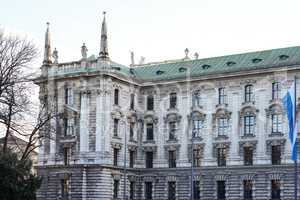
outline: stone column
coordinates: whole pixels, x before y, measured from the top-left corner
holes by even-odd
[[[228,135],[230,142],[228,155],[229,159],[228,165],[239,165],[240,163],[239,150],[240,126],[239,121],[240,123],[239,114],[239,109],[241,104],[241,100],[239,91],[239,87],[235,88],[232,88],[232,92],[228,98],[231,105],[228,109],[232,111],[231,118],[229,121],[230,125],[231,125],[229,130],[228,131]]]
[[[104,95],[104,99],[105,99],[103,112],[104,112],[105,117],[104,121],[105,121],[103,128],[104,126],[104,133],[105,137],[104,142],[105,140],[104,146],[105,152],[111,152],[111,132],[110,128],[111,122],[111,110],[112,104],[111,93],[107,91],[106,91]]]
[[[81,101],[80,120],[80,152],[87,152],[88,150],[88,139],[89,135],[88,131],[89,125],[89,95],[87,91],[83,91],[85,92],[82,92]]]
[[[103,133],[102,126],[103,126],[102,119],[103,102],[103,98],[102,91],[98,90],[97,92],[96,103],[96,148],[95,148],[97,153],[98,152],[103,151],[103,143],[104,139],[102,133]]]

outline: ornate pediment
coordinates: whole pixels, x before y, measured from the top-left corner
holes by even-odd
[[[164,116],[164,119],[165,123],[172,122],[180,122],[181,118],[182,118],[180,114],[177,112],[168,112],[166,116],[165,118]]]
[[[270,155],[272,150],[272,146],[275,146],[280,145],[281,147],[281,153],[283,154],[285,149],[285,145],[286,139],[282,138],[283,139],[270,139],[266,141],[267,154],[269,154]]]
[[[270,116],[272,114],[282,114],[284,110],[283,109],[282,105],[278,103],[274,103],[272,104],[266,109],[265,109],[267,117],[268,116]]]
[[[157,150],[157,146],[155,145],[146,145],[142,146],[143,151],[146,152],[155,152]]]
[[[252,105],[246,105],[248,106],[243,106],[239,113],[241,118],[242,117],[249,115],[258,115],[256,114],[260,111],[257,109]]]
[[[256,152],[257,144],[257,140],[248,140],[244,141],[240,141],[239,144],[239,154],[242,155],[243,155],[244,151],[244,147],[249,147],[253,149],[253,152]]]
[[[189,121],[193,120],[193,118],[197,120],[201,120],[204,121],[206,117],[206,113],[205,115],[204,112],[199,110],[194,110],[187,116]]]
[[[119,149],[121,149],[122,145],[121,143],[112,142],[111,144],[112,148]]]

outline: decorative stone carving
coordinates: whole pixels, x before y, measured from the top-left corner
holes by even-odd
[[[157,146],[155,145],[144,145],[142,148],[144,152],[156,152],[157,148]]]
[[[81,51],[82,59],[87,59],[87,52],[88,50],[84,42],[81,48]]]
[[[218,174],[220,175],[215,175],[214,179],[216,180],[214,181],[226,181],[228,179],[228,175],[222,174]]]
[[[252,148],[254,153],[256,152],[257,144],[257,140],[254,140],[250,141],[240,141],[239,144],[239,154],[242,155],[243,155],[244,151],[244,147],[248,147]]]
[[[52,63],[57,64],[58,62],[58,52],[56,48],[55,48],[52,54],[52,56],[54,60],[54,62]]]
[[[283,154],[285,149],[285,145],[286,139],[282,138],[283,139],[272,139],[266,140],[266,149],[267,147],[266,152],[269,156],[271,153],[272,146],[279,145],[281,145],[281,154]]]
[[[172,122],[180,122],[181,118],[182,118],[181,115],[180,115],[176,112],[172,112],[174,113],[167,113],[166,117],[164,119],[165,123]]]
[[[213,143],[213,156],[216,157],[217,157],[217,149],[220,148],[225,148],[226,150],[226,154],[228,154],[230,146],[230,142],[219,142],[217,143]]]
[[[241,175],[241,180],[254,180],[256,175],[257,174],[245,174]]]
[[[112,148],[119,149],[123,148],[122,147],[122,144],[121,143],[117,143],[113,142],[111,144]]]

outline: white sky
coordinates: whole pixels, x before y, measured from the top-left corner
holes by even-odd
[[[81,58],[80,47],[84,41],[89,49],[89,55],[94,54],[98,55],[99,49],[101,23],[102,19],[102,11],[107,11],[109,49],[110,55],[113,60],[123,64],[130,64],[130,49],[135,52],[137,61],[141,55],[146,57],[146,62],[180,58],[184,57],[184,48],[189,47],[191,57],[196,50],[201,57],[219,56],[229,54],[300,45],[300,0],[183,0],[71,0],[0,0],[0,26],[9,32],[24,35],[33,40],[40,48],[42,54],[43,50],[44,35],[47,21],[51,23],[50,27],[52,40],[52,48],[57,47],[59,54],[59,61],[79,60]]]

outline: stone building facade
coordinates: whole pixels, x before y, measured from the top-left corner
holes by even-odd
[[[183,59],[146,64],[125,66],[112,61],[109,57],[106,24],[104,15],[101,32],[101,44],[99,56],[87,56],[87,48],[84,43],[81,49],[82,59],[67,63],[59,63],[57,50],[51,53],[49,26],[46,32],[44,63],[41,68],[42,73],[34,82],[40,86],[40,100],[49,106],[48,111],[58,115],[48,124],[54,131],[51,135],[51,139],[45,139],[38,158],[38,172],[43,178],[42,186],[38,192],[37,198],[45,200],[66,199],[74,200],[123,199],[124,188],[126,184],[126,195],[128,199],[180,200],[191,199],[191,191],[195,199],[216,200],[227,200],[254,199],[258,200],[275,199],[290,200],[293,196],[293,166],[287,132],[287,118],[281,100],[294,78],[300,75],[300,47],[294,47],[203,59],[199,59],[197,53],[193,59],[189,57],[188,49]],[[193,162],[193,176],[190,174]],[[298,106],[300,101],[297,97]]]

